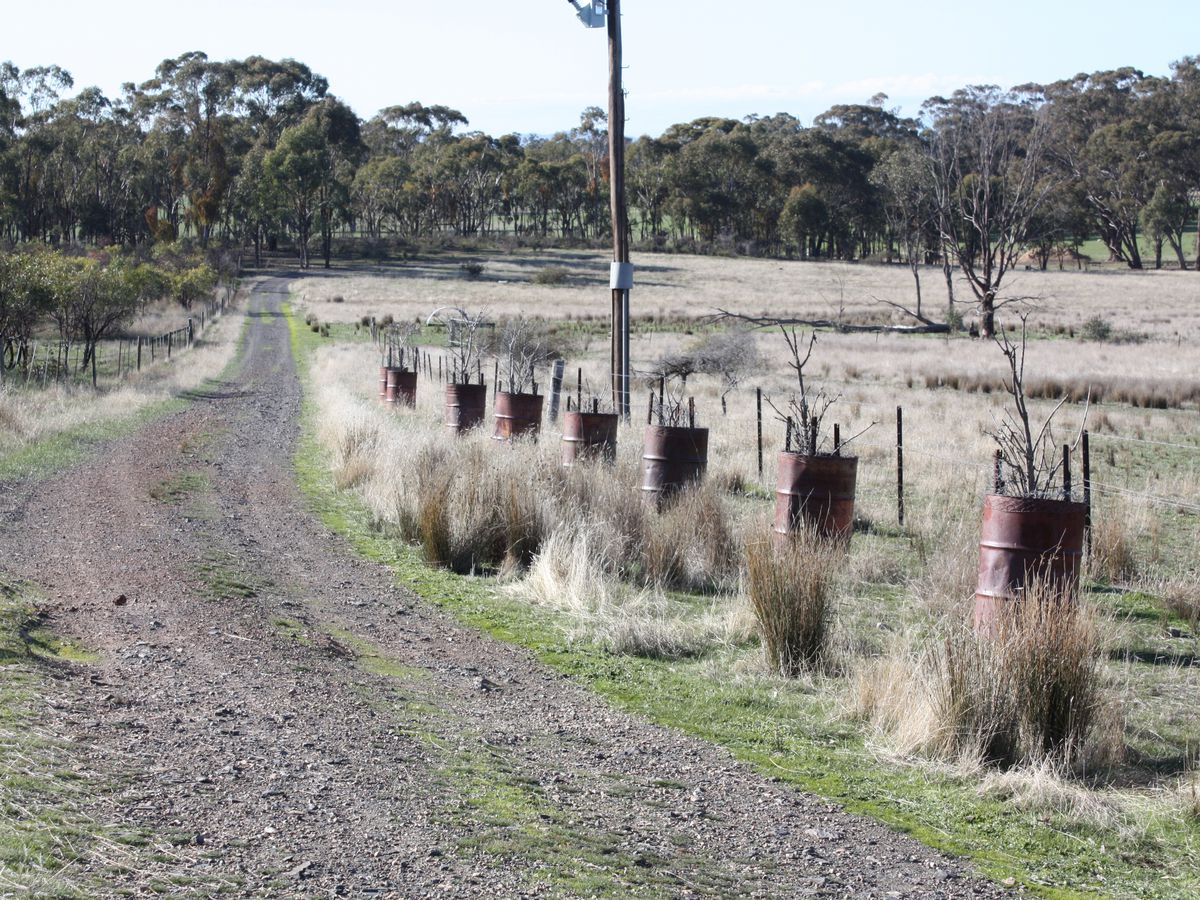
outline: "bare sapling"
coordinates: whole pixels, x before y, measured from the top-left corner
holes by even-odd
[[[566,391],[566,411],[593,414],[615,414],[615,410],[611,401],[595,391],[591,383],[582,377],[581,369],[576,382],[575,392]]]
[[[498,340],[497,355],[500,361],[501,388],[512,394],[537,394],[536,368],[553,360],[554,356],[535,323],[522,317],[507,322]]]
[[[394,322],[382,329],[383,349],[381,364],[391,367],[398,367],[406,372],[415,371],[417,362],[416,351],[413,340],[420,330],[420,325],[416,322]]]
[[[796,328],[780,324],[779,328],[790,353],[789,365],[797,377],[797,391],[778,404],[771,397],[764,397],[778,420],[785,425],[785,451],[811,456],[824,455],[840,456],[845,447],[872,427],[874,422],[850,437],[844,439],[838,426],[826,431],[825,426],[829,411],[840,399],[840,395],[829,395],[822,386],[814,391],[806,380],[805,369],[812,357],[818,336],[814,330],[806,336],[797,333]]]
[[[686,376],[675,374],[667,374],[667,370],[664,366],[657,375],[647,380],[650,388],[647,424],[669,427],[696,428],[696,419],[694,398],[686,395]]]
[[[1054,419],[1067,400],[1062,397],[1036,430],[1032,421],[1025,390],[1025,360],[1027,344],[1027,314],[1020,314],[1020,340],[1014,341],[1003,327],[999,329],[995,341],[1006,359],[1009,371],[1004,385],[1013,403],[991,433],[997,447],[997,468],[994,487],[997,494],[1035,498],[1070,498],[1070,483],[1068,478],[1059,484],[1060,473],[1066,475],[1067,456],[1062,454],[1053,427]],[[1072,451],[1083,436],[1083,424],[1069,447]]]
[[[439,322],[447,328],[447,342],[450,353],[450,370],[447,374],[451,384],[471,384],[476,377],[482,385],[482,357],[486,349],[488,333],[493,326],[487,319],[484,311],[470,312],[460,308],[443,308],[430,315],[429,322]],[[448,309],[450,316],[442,314]]]

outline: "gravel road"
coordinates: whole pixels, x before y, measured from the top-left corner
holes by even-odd
[[[301,393],[280,308],[288,282],[276,278],[253,291],[245,353],[229,380],[197,395],[190,407],[107,447],[92,460],[47,481],[11,486],[0,513],[0,567],[43,588],[54,628],[98,655],[52,682],[44,713],[49,727],[77,742],[86,769],[101,773],[96,814],[112,831],[149,837],[88,855],[84,873],[117,892],[286,896],[522,896],[563,895],[929,897],[1003,896],[1004,891],[952,858],[756,773],[724,751],[630,716],[533,661],[526,652],[475,633],[395,586],[384,568],[363,560],[308,512],[294,482],[291,457],[298,436]]]

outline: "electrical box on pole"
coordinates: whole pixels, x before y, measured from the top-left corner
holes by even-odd
[[[607,14],[607,0],[594,0],[590,3],[582,3],[578,0],[567,0],[575,9],[580,20],[586,27],[593,28],[605,27]]]

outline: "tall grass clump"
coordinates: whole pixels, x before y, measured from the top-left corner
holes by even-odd
[[[1092,518],[1091,531],[1091,551],[1088,561],[1088,574],[1092,579],[1111,585],[1130,581],[1138,575],[1138,565],[1135,552],[1135,534],[1145,530],[1146,518],[1144,510],[1136,510],[1123,502]]]
[[[746,544],[746,588],[756,617],[768,667],[776,673],[789,678],[819,669],[827,660],[832,619],[836,570],[845,557],[842,545],[809,533],[799,533],[783,541],[751,540]]]
[[[512,590],[531,601],[567,613],[568,635],[589,640],[610,652],[664,659],[679,659],[701,655],[722,638],[727,616],[718,615],[717,600],[707,612],[699,612],[678,601],[673,601],[658,587],[639,587],[615,576],[620,562],[609,556],[614,546],[598,525],[581,523],[563,525],[551,534],[532,563],[527,576]]]
[[[647,512],[642,522],[643,532],[640,549],[643,581],[648,584],[702,593],[733,589],[738,578],[740,566],[736,528],[730,514],[728,504],[719,485],[706,481],[690,485],[674,497],[660,513]]]
[[[867,667],[858,677],[854,698],[856,714],[872,724],[900,750],[946,761],[1007,767],[1051,761],[1070,766],[1089,756],[1089,741],[1104,705],[1100,635],[1092,608],[1044,585],[1032,585],[1001,614],[990,634],[977,632],[963,616],[947,616],[934,628]]]

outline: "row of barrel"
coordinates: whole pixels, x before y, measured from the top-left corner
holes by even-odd
[[[849,539],[853,526],[857,458],[781,451],[773,532],[783,536],[807,526],[829,536]],[[687,485],[701,479],[706,472],[709,446],[708,428],[649,423],[644,428],[642,447],[642,494],[660,507]],[[591,411],[572,407],[569,395],[562,421],[562,466],[569,467],[586,460],[614,461],[616,455],[619,415],[598,411],[595,401]],[[493,440],[510,442],[518,438],[536,439],[540,433],[545,395],[495,391]],[[457,435],[484,424],[488,387],[480,382],[444,384],[444,425]],[[380,370],[380,399],[389,406],[415,406],[416,373],[385,365]]]
[[[1078,588],[1089,506],[1069,499],[1011,497],[996,491],[984,498],[974,618],[978,630],[994,630],[1006,605],[1019,597],[1030,582],[1039,581],[1065,596]],[[853,532],[858,458],[784,450],[779,452],[772,533],[777,540],[808,527],[828,537],[848,540]],[[647,423],[642,437],[642,495],[660,508],[686,485],[703,478],[708,464],[708,428]],[[586,460],[613,461],[617,453],[618,415],[572,408],[569,397],[562,425],[562,466],[569,467]],[[544,395],[496,391],[494,401],[494,440],[508,442],[518,438],[536,439],[541,430]],[[458,435],[484,424],[488,386],[478,383],[453,383],[444,385],[445,426]],[[381,367],[380,400],[393,407],[414,407],[417,374],[397,367]]]

